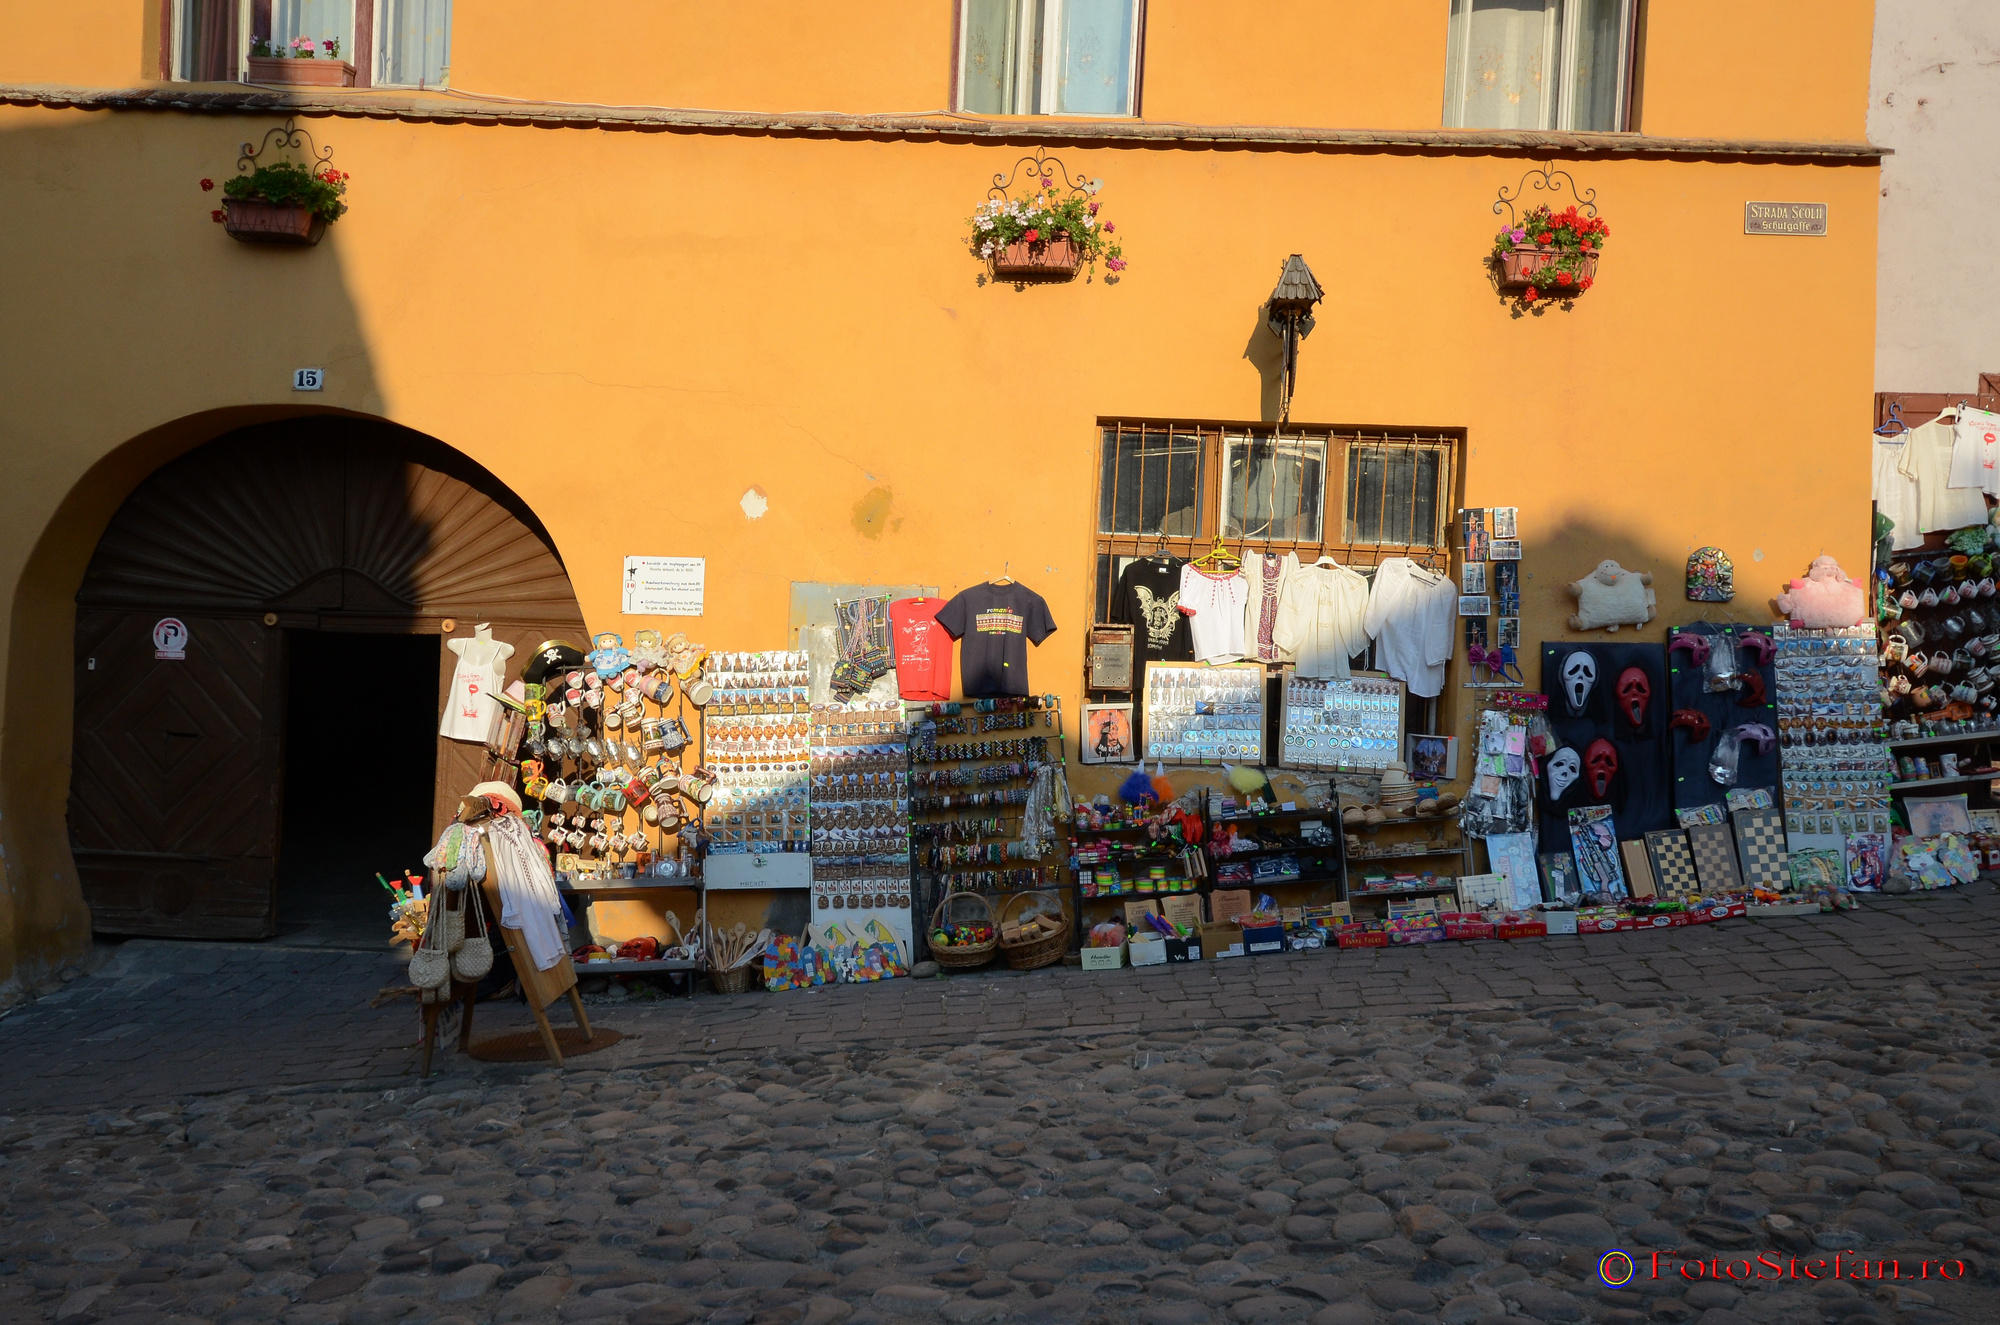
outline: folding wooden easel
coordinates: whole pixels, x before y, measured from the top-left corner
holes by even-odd
[[[520,930],[501,925],[502,906],[496,885],[490,874],[480,885],[486,902],[489,931],[498,936],[513,965],[516,977],[536,1023],[541,1040],[551,1062],[560,1068],[564,1061],[553,1029],[546,1014],[546,1009],[566,994],[585,1042],[590,1040],[592,1032],[576,983],[576,974],[570,957],[566,952],[557,965],[545,971],[536,969]],[[469,1003],[466,1010],[466,1025],[469,1033],[471,1011]]]

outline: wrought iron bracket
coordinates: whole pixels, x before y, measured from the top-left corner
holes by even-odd
[[[987,197],[996,201],[1012,201],[1016,187],[1023,188],[1026,197],[1038,192],[1062,192],[1070,196],[1087,196],[1096,194],[1102,187],[1102,179],[1086,179],[1072,174],[1064,162],[1038,146],[1032,155],[1019,158],[1010,171],[993,175]]]
[[[1510,227],[1519,223],[1515,206],[1531,188],[1533,192],[1558,195],[1565,187],[1583,214],[1595,218],[1599,213],[1594,201],[1597,192],[1594,188],[1579,192],[1573,177],[1566,171],[1545,165],[1528,171],[1511,191],[1503,185],[1491,210],[1497,216],[1505,210]]]
[[[282,126],[274,126],[265,133],[261,142],[254,146],[248,142],[242,143],[236,171],[243,176],[254,173],[260,155],[267,151],[288,151],[301,152],[310,158],[307,168],[316,177],[329,165],[334,150],[330,147],[320,149],[308,130],[297,126],[289,117]]]

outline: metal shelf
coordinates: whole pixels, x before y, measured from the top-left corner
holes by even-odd
[[[1419,850],[1375,853],[1362,851],[1348,853],[1346,857],[1350,862],[1413,859],[1447,855],[1465,855],[1472,849],[1467,845],[1462,844],[1457,846],[1428,848]]]
[[[1457,891],[1457,880],[1447,883],[1414,888],[1372,889],[1352,888],[1347,891],[1349,900],[1360,898],[1390,898],[1400,896],[1425,896]]]
[[[703,887],[702,880],[693,878],[678,878],[673,880],[660,880],[649,882],[634,880],[619,880],[600,883],[567,883],[558,885],[558,892],[573,895],[608,897],[619,895],[641,896],[657,892],[680,890],[700,891]]]
[[[1890,749],[1907,749],[1950,744],[1982,739],[2000,738],[2000,729],[1989,729],[1980,731],[1886,742]]]
[[[1921,778],[1892,782],[1888,788],[1892,792],[1907,791],[1925,787],[1957,785],[2000,780],[2000,771],[1983,774],[1933,778]]]

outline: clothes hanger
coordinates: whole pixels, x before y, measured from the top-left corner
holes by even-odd
[[[997,586],[1003,586],[1015,583],[1010,574],[1011,562],[1003,562],[1003,572],[998,576],[990,578],[987,583]]]
[[[1233,563],[1233,569],[1240,569],[1243,561],[1227,549],[1218,534],[1211,549],[1190,563],[1198,568],[1213,564]]]
[[[1896,438],[1909,431],[1908,425],[1901,416],[1900,402],[1891,401],[1888,407],[1888,417],[1873,430],[1876,435],[1885,438]]]

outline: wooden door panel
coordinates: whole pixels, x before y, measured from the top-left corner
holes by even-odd
[[[203,937],[257,937],[275,932],[274,864],[279,820],[281,699],[280,635],[254,620],[183,616],[188,632],[185,660],[155,659],[152,632],[159,613],[85,608],[78,613],[75,735],[69,819],[81,880],[97,929],[107,932]]]

